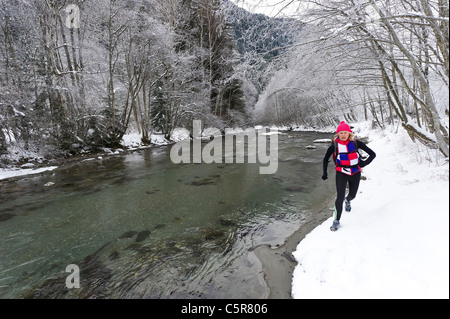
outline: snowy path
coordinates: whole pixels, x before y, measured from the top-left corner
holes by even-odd
[[[369,136],[370,141],[368,145],[378,154],[373,163],[362,170],[367,179],[361,182],[357,198],[352,203],[352,211],[348,213],[344,211],[341,220],[341,228],[336,232],[332,232],[328,229],[332,222],[331,218],[315,229],[299,244],[294,254],[298,262],[293,277],[292,294],[294,298],[449,298],[449,169],[448,164],[439,153],[431,151],[418,144],[411,145],[409,138],[403,131],[397,133],[368,130],[361,126],[360,136]],[[327,182],[335,183],[332,176]]]

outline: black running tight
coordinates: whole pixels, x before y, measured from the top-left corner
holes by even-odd
[[[345,199],[346,188],[347,182],[349,186],[349,192],[347,198],[348,202],[349,201],[353,200],[356,196],[358,189],[361,177],[361,172],[353,175],[349,175],[336,171],[336,183],[337,197],[335,203],[335,212],[334,219],[340,220],[343,208],[343,203]]]

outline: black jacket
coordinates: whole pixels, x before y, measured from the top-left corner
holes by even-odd
[[[359,165],[361,168],[371,163],[376,156],[375,152],[366,145],[366,144],[359,140],[356,140],[358,150],[361,149],[365,151],[369,156],[364,162],[360,157]],[[327,173],[327,168],[329,160],[329,158],[333,155],[334,149],[334,143],[332,143],[329,148],[328,148],[323,160],[323,173],[326,177]]]

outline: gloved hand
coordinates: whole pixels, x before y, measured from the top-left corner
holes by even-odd
[[[322,176],[322,180],[324,180],[328,179],[328,177],[327,173],[324,173]]]
[[[366,162],[362,161],[360,161],[358,165],[362,168],[366,166],[367,165]]]

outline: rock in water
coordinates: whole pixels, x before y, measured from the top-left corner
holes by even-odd
[[[14,214],[6,213],[0,213],[0,221],[5,221],[15,216]]]
[[[137,231],[128,231],[126,232],[119,237],[119,239],[127,239],[132,237],[137,234]]]
[[[142,231],[138,233],[136,238],[136,242],[140,242],[144,240],[149,237],[150,233],[151,232],[147,230],[143,230],[145,231]]]

